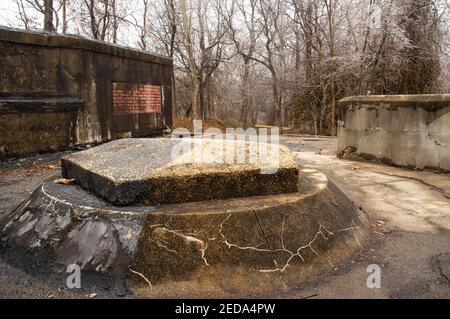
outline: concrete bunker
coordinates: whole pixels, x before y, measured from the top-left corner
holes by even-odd
[[[61,183],[61,176],[57,176],[45,182],[15,210],[0,220],[0,235],[5,245],[5,257],[14,262],[21,260],[39,271],[63,272],[69,265],[78,264],[83,271],[108,277],[114,282],[128,280],[137,295],[160,296],[168,293],[189,295],[193,289],[217,296],[243,295],[264,293],[293,286],[333,269],[358,251],[368,235],[368,221],[362,212],[322,174],[317,171],[298,168],[292,154],[286,146],[277,146],[280,160],[278,170],[264,176],[265,163],[222,164],[208,163],[199,165],[169,157],[174,143],[195,143],[201,150],[209,138],[176,140],[162,139],[124,139],[107,143],[63,158],[62,163],[64,176],[70,178]],[[111,176],[108,165],[94,166],[91,161],[92,157],[111,164],[124,180],[118,180]],[[175,204],[160,192],[167,179],[174,179],[168,186],[168,192],[174,191]],[[119,206],[115,205],[117,197],[110,194],[113,189],[118,193],[134,195]],[[234,149],[242,142],[247,149],[254,147],[268,147],[263,143],[252,145],[242,141],[233,145]],[[222,193],[226,184],[233,184],[234,194]],[[143,156],[131,156],[136,148]],[[169,187],[178,183],[193,187]],[[159,160],[144,161],[158,155]],[[207,184],[209,193],[202,186],[203,181]],[[120,147],[124,152],[115,152]]]
[[[172,74],[173,62],[169,58],[129,48],[111,45],[102,42],[71,35],[59,35],[0,28],[0,49],[2,53],[0,57],[0,159],[16,156],[23,156],[42,152],[62,150],[77,145],[103,142],[125,137],[137,137],[161,135],[164,129],[171,125],[172,117]]]
[[[436,94],[434,95],[402,95],[380,96],[358,96],[345,98],[339,101],[340,107],[338,134],[338,155],[344,156],[348,153],[354,153],[366,159],[373,159],[400,166],[422,169],[431,169],[441,171],[450,171],[450,94]]]

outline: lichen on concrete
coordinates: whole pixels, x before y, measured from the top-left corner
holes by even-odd
[[[1,237],[5,246],[4,251],[7,260],[18,264],[20,259],[25,264],[41,271],[64,271],[69,264],[77,264],[84,271],[107,275],[113,278],[130,279],[136,291],[148,288],[150,282],[155,293],[162,290],[166,293],[177,287],[182,282],[186,285],[203,281],[205,292],[218,293],[237,291],[266,292],[276,288],[293,286],[314,276],[331,270],[360,249],[367,236],[367,222],[363,214],[320,172],[305,171],[300,174],[299,192],[282,194],[154,206],[117,207],[92,195],[75,185],[65,185],[56,183],[54,178],[44,183],[20,207],[0,221]]]
[[[260,143],[241,142],[237,141],[230,145],[228,140],[176,140],[161,138],[157,139],[127,139],[110,142],[104,145],[67,156],[62,159],[63,176],[74,180],[79,185],[112,203],[120,205],[128,205],[138,203],[147,204],[157,204],[187,202],[284,193],[297,191],[298,175],[297,165],[290,152],[286,147]],[[234,154],[230,161],[226,159],[230,154]],[[270,168],[273,172],[266,173]]]

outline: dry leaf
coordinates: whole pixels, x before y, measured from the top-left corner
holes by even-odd
[[[55,179],[55,183],[66,185],[69,185],[74,184],[75,180],[73,179],[69,179],[61,178],[56,180]]]
[[[48,165],[44,165],[43,168],[46,169],[55,169],[60,168],[60,165],[50,164]]]

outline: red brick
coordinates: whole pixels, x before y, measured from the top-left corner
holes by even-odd
[[[112,85],[113,93],[112,91],[113,101],[113,109],[115,113],[161,113],[161,89],[159,86],[144,84],[132,84],[128,83],[114,82]]]

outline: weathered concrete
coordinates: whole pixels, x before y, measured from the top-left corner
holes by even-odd
[[[31,258],[33,262],[33,268],[41,268],[41,271],[63,271],[67,265],[78,264],[84,270],[110,274],[123,277],[124,267],[132,258],[138,235],[141,229],[141,221],[144,215],[139,214],[140,210],[129,212],[114,208],[86,192],[74,186],[62,185],[55,183],[56,176],[37,188],[30,197],[26,200],[13,212],[4,216],[0,221],[2,238],[8,242],[8,248],[15,251],[19,257],[12,257],[17,260]]]
[[[319,138],[311,143],[301,136],[280,139],[282,143],[289,145],[297,160],[303,168],[320,170],[331,180],[359,207],[365,212],[371,223],[371,239],[368,245],[359,255],[348,262],[346,266],[336,268],[332,273],[312,281],[295,289],[289,289],[284,292],[265,295],[266,298],[303,298],[309,296],[320,299],[327,298],[355,298],[359,299],[386,298],[412,298],[429,299],[450,298],[450,283],[444,276],[445,268],[440,266],[450,250],[450,181],[449,174],[407,169],[368,162],[358,162],[338,159],[335,155],[337,140],[332,138]],[[373,264],[379,265],[381,269],[381,289],[369,289],[366,284],[368,276],[367,267]]]
[[[228,140],[200,139],[183,139],[173,140],[165,138],[156,138],[152,139],[125,139],[112,142],[64,157],[62,161],[62,171],[65,178],[72,179],[86,189],[114,204],[125,205],[137,203],[154,204],[188,202],[293,192],[297,192],[298,169],[290,151],[283,146],[236,141],[232,145]],[[230,154],[234,154],[231,163],[224,162]],[[245,157],[238,163],[240,153]],[[274,156],[275,152],[279,153],[278,159]],[[272,163],[266,159],[277,159]],[[273,166],[274,170],[265,172]],[[250,159],[252,153],[255,160]]]
[[[430,171],[412,170],[366,162],[344,161],[335,157],[337,139],[307,136],[283,136],[280,141],[292,150],[302,168],[322,170],[357,206],[361,207],[371,222],[370,239],[356,256],[324,275],[294,287],[287,287],[265,294],[253,294],[249,292],[228,294],[228,297],[285,298],[450,298],[450,283],[445,277],[448,267],[446,256],[450,250],[450,201],[444,193],[450,194],[450,179],[448,174],[440,174]],[[68,273],[61,273],[62,279],[51,280],[47,273],[40,276],[33,272],[27,272],[4,260],[0,243],[0,298],[86,298],[95,291],[97,298],[111,297],[112,290],[103,285],[89,286],[86,274],[82,275],[82,289],[66,289],[65,284]],[[59,169],[52,164],[63,155],[58,153],[37,156],[24,160],[16,160],[0,164],[0,216],[15,209],[29,193],[54,174],[60,174]],[[156,296],[167,298],[202,298],[219,297],[224,295],[204,293],[202,284],[195,285],[191,280],[189,287],[178,281],[178,290],[165,293],[155,285],[153,289],[144,290],[140,284],[135,291],[142,297]],[[369,289],[366,284],[368,274],[366,270],[369,264],[378,264],[382,267],[381,289]],[[139,275],[133,274],[129,278],[148,286]]]
[[[38,152],[58,150],[80,144],[97,143],[123,137],[147,136],[161,134],[167,125],[171,126],[172,112],[171,92],[172,64],[171,59],[128,48],[116,46],[75,36],[59,35],[0,28],[0,126],[0,159],[13,156],[22,156]],[[161,112],[115,112],[113,108],[113,83],[124,83],[132,85],[150,84],[161,89]],[[42,112],[42,107],[48,104],[43,96],[56,95],[73,97],[82,102],[82,106],[76,109],[58,108],[49,108],[50,112]],[[21,96],[23,98],[14,100],[5,95]],[[28,96],[27,103],[23,103],[24,96]],[[46,139],[52,136],[58,136],[51,140]]]
[[[371,96],[351,97],[339,101],[341,107],[338,134],[338,154],[352,151],[367,159],[377,159],[389,164],[424,169],[430,169],[450,171],[450,95],[407,95],[405,96]]]
[[[9,155],[22,154],[33,151],[47,152],[61,150],[72,144],[72,137],[75,133],[75,124],[78,112],[82,110],[83,104],[79,97],[73,96],[68,96],[52,93],[12,94],[0,93],[0,160]]]
[[[302,172],[299,193],[235,199],[210,203],[206,202],[164,206],[158,208],[146,218],[138,245],[136,257],[130,271],[135,293],[139,296],[189,296],[188,292],[201,291],[205,295],[220,296],[251,295],[293,287],[322,273],[327,273],[360,250],[367,237],[368,224],[363,213],[321,174],[316,171]],[[154,287],[150,287],[144,278],[151,282]]]
[[[17,209],[0,220],[1,237],[5,246],[3,252],[9,262],[27,265],[39,270],[62,271],[68,264],[77,263],[84,270],[123,279],[127,275],[134,283],[136,291],[147,292],[149,279],[153,286],[152,293],[176,293],[179,288],[201,284],[204,291],[220,295],[230,295],[234,293],[258,293],[284,287],[292,287],[318,274],[329,271],[359,250],[367,235],[367,222],[361,211],[321,174],[315,171],[306,171],[301,173],[298,193],[170,205],[119,208],[101,200],[74,185],[64,185],[55,183],[53,178],[43,184]]]

